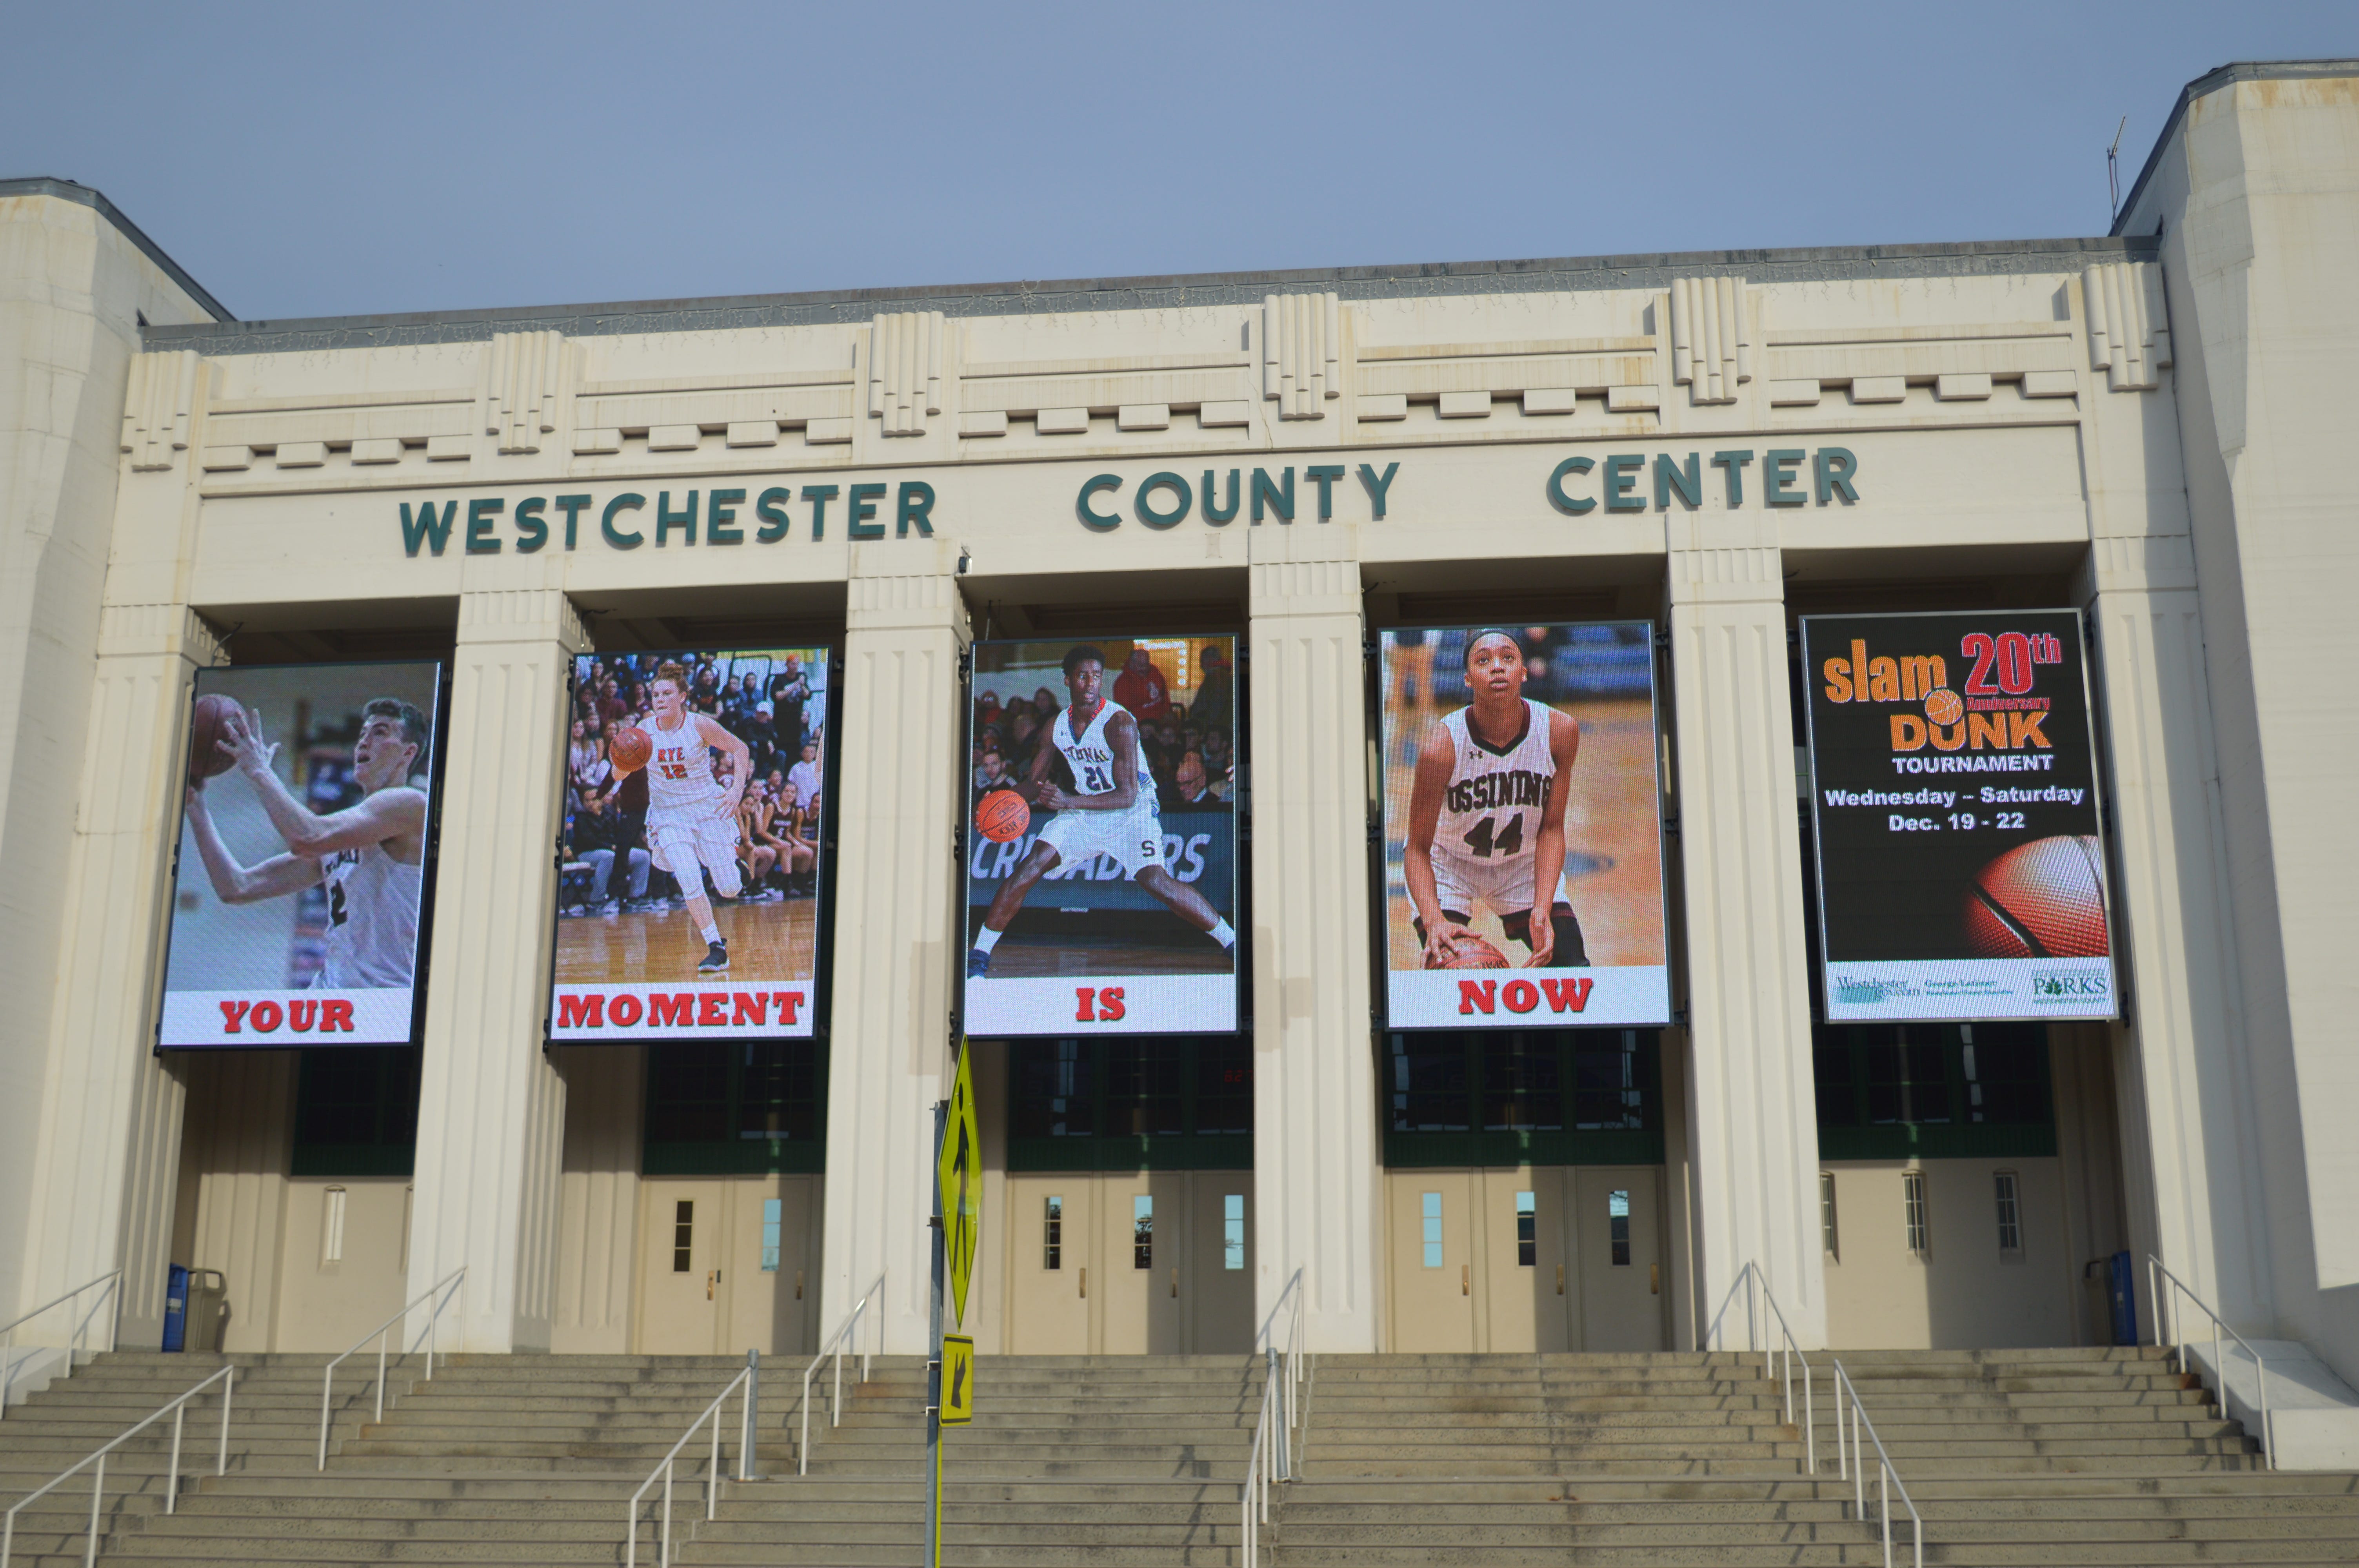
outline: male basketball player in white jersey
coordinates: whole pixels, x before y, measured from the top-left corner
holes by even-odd
[[[653,864],[676,877],[689,912],[709,946],[697,973],[722,974],[731,967],[727,947],[704,890],[703,871],[711,871],[714,888],[724,897],[736,898],[742,887],[737,851],[741,829],[736,813],[750,771],[750,748],[713,718],[689,710],[690,679],[682,664],[668,661],[660,665],[648,688],[653,714],[644,729],[654,747],[646,769],[649,798],[646,831]],[[723,751],[730,763],[726,785],[715,777],[710,750]]]
[[[1484,629],[1469,633],[1462,654],[1472,702],[1434,725],[1418,752],[1403,869],[1427,968],[1442,968],[1461,940],[1479,935],[1469,925],[1478,911],[1496,914],[1507,937],[1529,948],[1526,968],[1586,968],[1584,942],[1563,883],[1564,821],[1580,736],[1577,720],[1522,694],[1527,673],[1521,644],[1508,631]]]
[[[288,850],[248,869],[227,849],[198,784],[187,793],[187,816],[212,886],[223,903],[245,904],[324,882],[330,899],[325,958],[312,983],[315,989],[404,989],[413,984],[428,810],[427,795],[407,783],[429,739],[429,722],[418,707],[383,697],[364,704],[361,732],[353,749],[353,776],[364,795],[352,807],[325,816],[315,814],[291,793],[271,765],[277,748],[264,740],[259,710],[225,721],[219,745],[250,785]]]
[[[1134,881],[1192,926],[1212,935],[1223,950],[1234,951],[1234,931],[1195,890],[1175,879],[1166,867],[1155,783],[1139,739],[1137,720],[1128,710],[1101,696],[1105,660],[1098,647],[1082,644],[1069,651],[1061,664],[1070,698],[1054,721],[1050,744],[1040,746],[1016,791],[1029,805],[1057,813],[1042,828],[1033,850],[995,894],[968,957],[967,975],[978,979],[988,975],[994,948],[1036,883],[1068,860],[1082,861],[1102,854],[1114,859]],[[1071,794],[1048,778],[1052,762],[1061,753],[1071,770],[1076,788]]]

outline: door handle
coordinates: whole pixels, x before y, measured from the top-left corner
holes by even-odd
[[[1563,1264],[1558,1264],[1556,1268],[1556,1293],[1561,1297],[1565,1292],[1565,1270]]]
[[[1471,1265],[1462,1265],[1462,1295],[1471,1296]]]
[[[1660,1264],[1657,1262],[1649,1265],[1650,1287],[1650,1294],[1659,1294],[1660,1287]]]
[[[796,1275],[795,1292],[795,1299],[799,1300],[804,1298],[805,1278],[804,1271],[798,1271]]]
[[[1170,1271],[1170,1297],[1176,1300],[1180,1295],[1179,1271],[1175,1268]]]
[[[1079,1292],[1081,1299],[1086,1299],[1087,1293],[1087,1268],[1083,1266],[1078,1270],[1079,1279]]]
[[[715,1299],[715,1289],[719,1277],[719,1270],[708,1271],[706,1300],[711,1301]]]

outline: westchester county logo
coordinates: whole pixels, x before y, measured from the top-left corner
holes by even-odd
[[[1837,981],[1838,999],[1843,1003],[1853,1005],[1874,1005],[1897,997],[1908,997],[1921,994],[1918,988],[1902,979],[1877,979],[1855,977],[1842,977]]]
[[[2109,979],[2104,973],[2097,971],[2034,971],[2031,977],[2032,992],[2036,1000],[2066,1001],[2106,998],[2109,994]]]

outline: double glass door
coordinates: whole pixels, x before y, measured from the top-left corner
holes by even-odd
[[[1250,1346],[1254,1297],[1250,1171],[1121,1173],[1010,1173],[1006,1179],[1006,1347],[1016,1354],[1182,1354],[1243,1352]]]
[[[1660,1170],[1658,1166],[1397,1170],[1387,1173],[1390,1349],[1402,1352],[1658,1350],[1667,1343],[1661,1263]]]
[[[817,1336],[822,1179],[813,1174],[693,1178],[646,1177],[640,1182],[638,1298],[635,1318],[635,1350],[644,1354],[736,1354],[754,1347],[766,1355],[810,1352]]]

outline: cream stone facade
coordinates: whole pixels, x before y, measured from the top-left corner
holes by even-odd
[[[932,1105],[945,1094],[958,990],[962,654],[977,637],[1157,629],[1237,634],[1245,655],[1251,1169],[1043,1173],[1010,1164],[1008,1047],[978,1043],[989,1205],[977,1336],[983,1348],[1236,1349],[1299,1270],[1314,1348],[1693,1346],[1750,1263],[1808,1345],[2100,1343],[2111,1331],[2088,1274],[2115,1254],[2157,1255],[2246,1334],[2299,1339],[2359,1383],[2359,1059],[2349,1047],[2359,839],[2338,809],[2359,732],[2340,674],[2359,639],[2346,362],[2359,354],[2359,63],[2234,66],[2191,85],[2108,238],[1203,276],[297,321],[233,322],[94,193],[42,180],[1,186],[5,478],[0,901],[16,1012],[0,1043],[0,1318],[121,1267],[125,1342],[156,1343],[168,1264],[223,1272],[232,1347],[332,1350],[462,1266],[462,1344],[481,1352],[809,1347],[882,1277],[885,1346],[924,1343]],[[1651,620],[1661,637],[1674,1024],[1658,1038],[1660,1165],[1429,1169],[1388,1159],[1368,845],[1378,813],[1370,636],[1387,624]],[[1901,1161],[1832,1156],[1821,1134],[1790,629],[1806,612],[2043,606],[2086,613],[2127,1000],[2118,1022],[2049,1026],[2046,1152]],[[681,1177],[642,1165],[647,1047],[543,1046],[566,661],[574,652],[693,646],[756,628],[840,651],[824,1172],[752,1179],[704,1212],[779,1213],[776,1299],[659,1297]],[[190,682],[201,665],[401,655],[445,660],[451,703],[411,1174],[296,1175],[293,1055],[152,1049]],[[1180,1217],[1170,1277],[1041,1282],[1042,1205],[1103,1239],[1142,1198]],[[1439,1288],[1411,1271],[1428,1202],[1471,1206]],[[1293,500],[1215,522],[1204,504],[1232,471],[1285,481]],[[1538,1191],[1572,1217],[1516,1265],[1515,1204]],[[1251,1290],[1201,1277],[1242,1205]],[[2003,1259],[1983,1214],[2003,1176],[2026,1233]],[[1953,1240],[1912,1249],[1899,1216],[1913,1192]],[[1705,481],[1694,501],[1658,476],[1694,457]],[[1600,1252],[1607,1203],[1640,1242]]]

